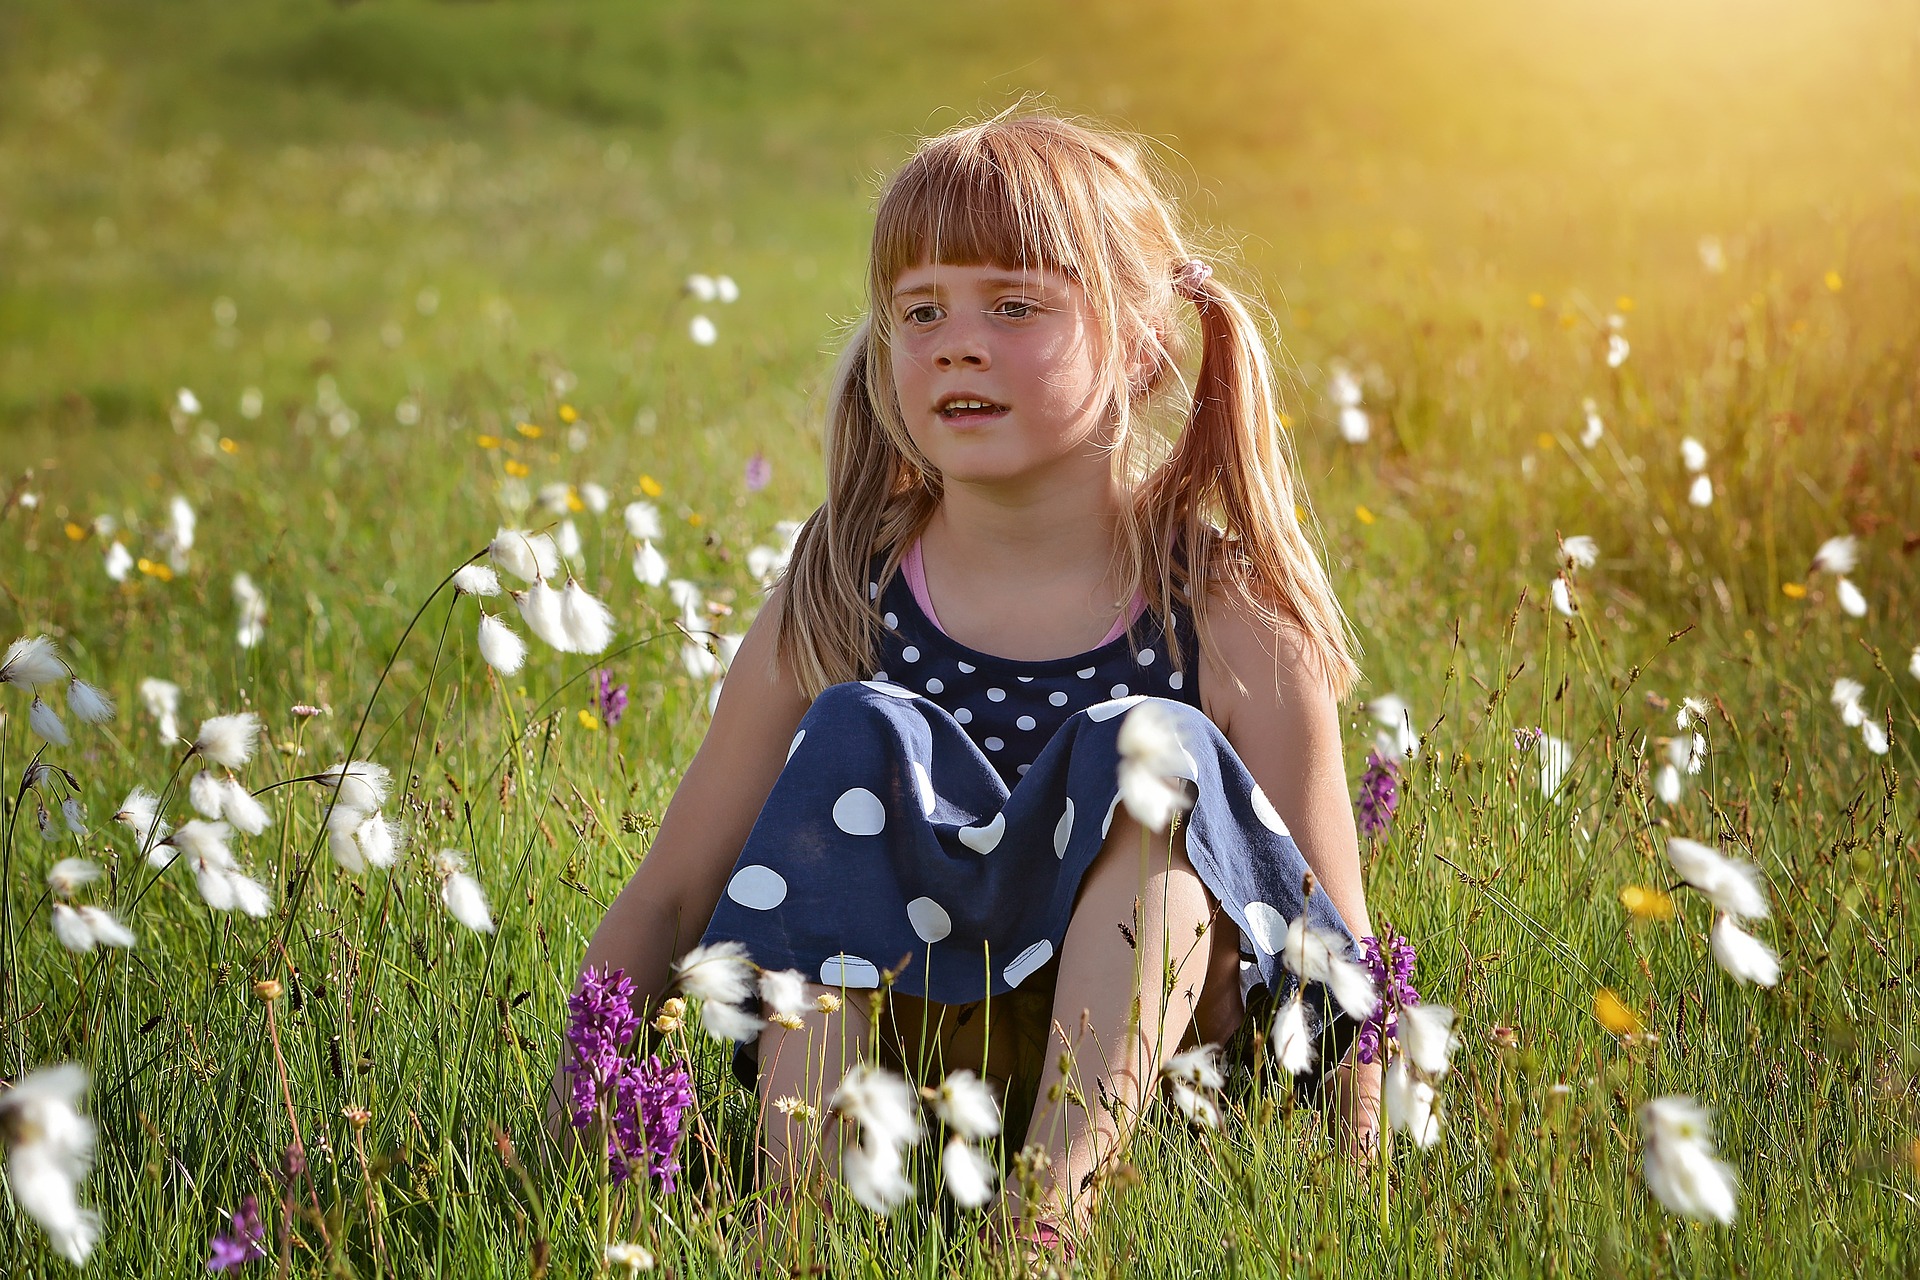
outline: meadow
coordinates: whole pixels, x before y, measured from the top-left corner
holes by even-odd
[[[240,5],[17,0],[0,11],[0,639],[44,635],[118,710],[84,724],[46,689],[72,744],[34,732],[29,690],[0,683],[0,1080],[62,1062],[85,1065],[99,1151],[80,1193],[103,1221],[87,1272],[196,1275],[247,1195],[266,1213],[271,1267],[302,1275],[605,1275],[608,1238],[643,1243],[662,1275],[735,1275],[754,1192],[742,1168],[758,1110],[696,1018],[672,1037],[696,1091],[677,1190],[606,1201],[603,1171],[549,1150],[540,1117],[586,936],[639,860],[704,726],[724,658],[821,489],[821,395],[833,354],[858,315],[874,190],[920,134],[1029,95],[1153,138],[1218,272],[1266,304],[1309,519],[1364,649],[1347,746],[1355,786],[1397,697],[1418,735],[1391,821],[1363,847],[1372,913],[1419,948],[1418,989],[1460,1015],[1439,1140],[1356,1171],[1281,1089],[1234,1088],[1213,1131],[1156,1108],[1078,1270],[1097,1275],[1912,1275],[1920,1265],[1920,956],[1911,927],[1920,857],[1920,24],[1883,2],[1358,3],[919,7],[286,0]],[[266,728],[241,777],[272,823],[233,847],[272,900],[262,916],[209,909],[184,866],[158,870],[114,813],[140,785],[175,826],[192,817],[186,744],[205,718],[246,710]],[[579,581],[614,610],[612,645],[590,658],[535,643],[510,677],[481,659],[478,601],[447,583],[502,527],[561,528]],[[832,1276],[1001,1274],[928,1168],[916,1203],[882,1219],[845,1200],[794,1265]],[[1677,1217],[1647,1191],[1639,1107],[1675,1093],[1701,1101],[1740,1189],[1732,1224]],[[1699,840],[1761,869],[1778,984],[1740,985],[1713,959],[1710,908],[1667,864],[1670,836]],[[330,858],[320,769],[349,758],[391,769],[396,862],[354,873]],[[6,1276],[71,1274],[9,1187],[0,1236]],[[137,941],[75,953],[52,928],[57,898],[109,908]],[[464,851],[494,928],[478,933],[448,913],[446,848]],[[56,893],[48,872],[76,856],[105,874]],[[153,679],[178,686],[175,736],[155,716]],[[640,527],[668,571],[635,570]]]

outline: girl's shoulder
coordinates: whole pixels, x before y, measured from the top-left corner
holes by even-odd
[[[1200,685],[1206,692],[1206,711],[1227,732],[1234,718],[1299,713],[1311,707],[1321,714],[1337,705],[1332,683],[1302,622],[1282,603],[1260,599],[1241,581],[1223,573],[1209,576],[1209,586],[1200,607],[1206,643],[1200,646]]]

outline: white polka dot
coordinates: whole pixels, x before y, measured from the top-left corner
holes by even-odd
[[[825,959],[821,966],[820,977],[822,984],[830,987],[875,988],[879,986],[879,969],[870,961],[844,952]]]
[[[1144,699],[1144,695],[1135,695],[1101,703],[1087,709],[1085,713],[1092,721],[1103,722],[1123,713]]]
[[[906,909],[909,920],[919,937],[925,942],[934,943],[946,938],[952,932],[952,923],[949,913],[932,899],[922,896],[908,903]]]
[[[1262,901],[1255,901],[1247,904],[1245,911],[1250,937],[1258,948],[1268,954],[1278,954],[1284,942],[1287,930],[1287,921],[1277,909]]]
[[[1047,963],[1053,956],[1053,946],[1049,940],[1042,939],[1020,952],[1004,971],[1004,977],[1010,986],[1015,986]]]
[[[1150,648],[1141,651],[1136,657],[1137,664],[1143,666],[1150,666],[1154,661],[1156,656],[1154,651]]]
[[[873,681],[886,682],[889,678],[887,672],[883,671],[876,671],[873,677]]]
[[[1290,835],[1289,828],[1260,786],[1255,783],[1251,793],[1251,803],[1256,816],[1269,830],[1281,835]]]
[[[928,679],[925,687],[928,694],[938,694],[944,691],[945,686],[943,681],[936,677]]]
[[[885,809],[878,796],[868,789],[856,787],[846,791],[835,802],[832,813],[833,820],[838,828],[849,835],[866,836],[879,834],[885,827]]]
[[[965,826],[958,829],[957,836],[962,844],[982,855],[990,853],[1000,841],[1006,828],[1005,816],[1003,812],[998,814],[988,823],[981,826]]]
[[[910,663],[917,662],[921,655],[917,647],[909,645],[904,648],[902,654],[903,659]]]
[[[973,716],[971,710],[965,707],[961,707],[954,712],[954,718],[957,723],[964,725],[971,723]]]
[[[1030,769],[1032,765],[1023,763],[1015,767],[1017,776],[1024,777]]]
[[[957,663],[958,669],[963,673],[970,674],[976,671],[976,666],[963,661]]]
[[[1055,707],[1065,706],[1068,701],[1068,696],[1065,692],[1057,691],[1049,695],[1049,702]]]
[[[1072,798],[1067,798],[1064,813],[1057,825],[1054,835],[1054,845],[1057,858],[1063,858],[1071,839],[1075,810]]]
[[[795,752],[806,736],[806,730],[803,728],[798,731],[793,738],[790,743],[786,758],[790,760]]]
[[[1102,823],[1101,835],[1103,842],[1109,833],[1112,821],[1121,801],[1121,796],[1117,790],[1109,805]]]
[[[997,752],[1004,748],[1004,741],[998,737],[994,736],[989,736],[984,741],[985,750]]]
[[[1031,683],[1035,677],[1029,676],[1017,676],[1016,679],[1022,683]]]
[[[788,886],[783,877],[769,867],[756,864],[740,868],[729,881],[726,895],[741,905],[756,910],[770,910],[779,906],[787,896]]]
[[[989,700],[996,703],[1004,701],[1007,695],[1003,689],[994,687],[987,690],[987,696]]]
[[[1169,684],[1171,688],[1177,691],[1183,688],[1184,682],[1184,673],[1180,671],[1175,671],[1169,675]]]
[[[1036,728],[1037,723],[1034,717],[1026,715],[1018,717],[1016,723],[1018,728],[1023,731],[1030,731]]]
[[[897,629],[898,621],[897,615],[890,611],[883,614],[883,621],[885,626],[889,629]]]
[[[869,587],[869,599],[877,599],[879,592],[879,584],[876,582],[870,582]]]
[[[1128,686],[1123,683],[1114,685],[1110,691],[1110,697],[1115,699],[1127,697],[1129,693]]]
[[[925,766],[918,761],[912,761],[911,766],[924,814],[930,816],[934,813],[937,803],[937,799],[932,781]]]
[[[909,688],[889,681],[884,673],[878,673],[874,680],[863,682],[869,688],[892,697],[908,700],[917,699],[920,695]]]
[[[1075,674],[1082,679],[1090,679],[1096,674],[1097,668],[1091,667],[1079,670]]]

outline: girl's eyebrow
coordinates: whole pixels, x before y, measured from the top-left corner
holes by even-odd
[[[987,288],[1018,287],[1047,287],[1047,283],[1041,276],[1030,274],[1025,276],[1000,276],[985,278],[980,283]],[[944,291],[944,287],[933,282],[895,291],[891,296],[892,300],[924,295],[935,295]]]

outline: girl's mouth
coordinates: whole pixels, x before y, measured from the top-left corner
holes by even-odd
[[[939,416],[948,423],[976,423],[1004,416],[1008,411],[1007,407],[977,399],[961,399],[942,406],[938,411]]]

